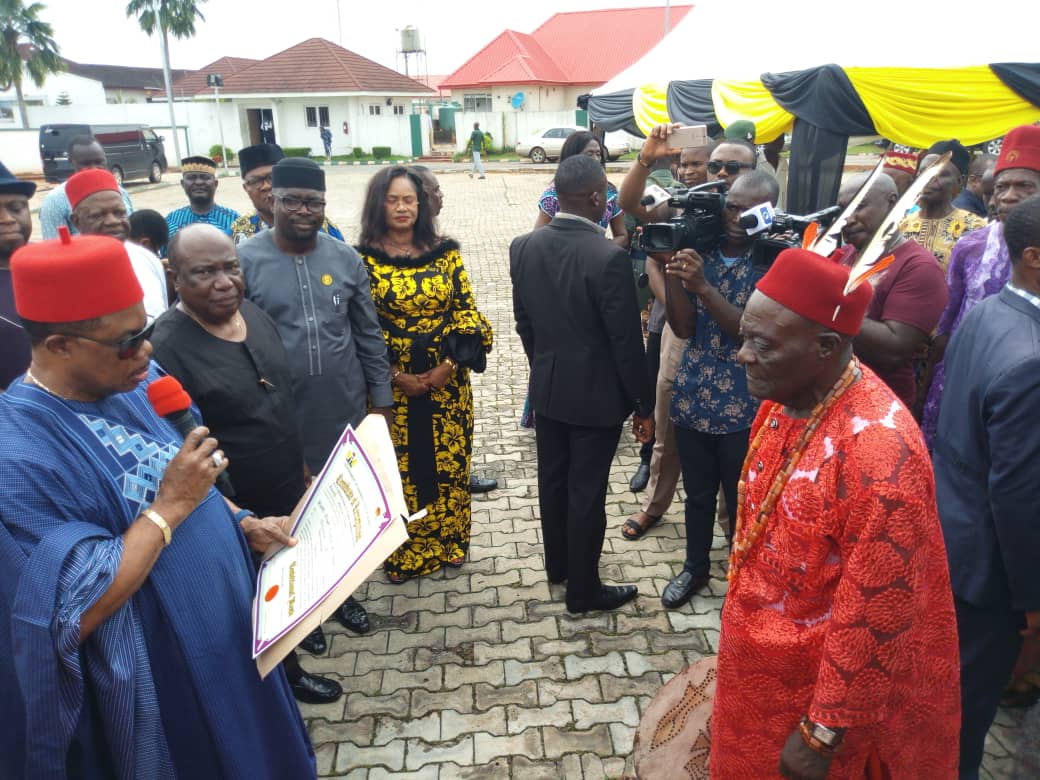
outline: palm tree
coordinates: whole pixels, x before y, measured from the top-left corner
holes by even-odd
[[[49,74],[64,71],[65,65],[59,53],[59,48],[52,36],[53,32],[51,25],[38,19],[45,6],[37,1],[25,7],[22,0],[0,0],[0,89],[7,90],[13,85],[16,93],[22,128],[29,127],[22,87],[26,73],[37,87],[41,87]]]
[[[178,164],[181,158],[174,108],[174,100],[170,67],[168,38],[170,34],[179,39],[192,38],[195,34],[195,19],[206,20],[196,6],[204,0],[130,0],[126,8],[127,17],[136,16],[143,31],[150,36],[158,29],[160,33],[160,40],[163,63],[164,83],[168,101],[171,129],[173,136],[175,156]]]

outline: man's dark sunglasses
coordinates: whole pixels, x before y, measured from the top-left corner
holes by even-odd
[[[143,329],[123,339],[116,341],[102,340],[79,334],[63,334],[69,337],[91,341],[117,350],[117,357],[121,360],[127,360],[136,355],[144,341],[150,338],[155,326],[154,320],[148,322]]]
[[[725,163],[716,160],[708,162],[707,167],[709,173],[716,174],[725,169],[726,173],[732,176],[737,175],[741,169],[752,169],[756,166],[752,163],[743,163],[733,160],[726,161]]]

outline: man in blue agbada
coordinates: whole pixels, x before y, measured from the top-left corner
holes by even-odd
[[[227,464],[206,428],[197,428],[184,440],[149,406],[144,387],[156,377],[140,288],[121,242],[102,236],[68,237],[26,246],[11,261],[15,305],[32,342],[31,368],[0,396],[0,697],[5,709],[0,737],[0,778],[314,778],[314,753],[281,668],[262,681],[250,656],[253,573],[249,548],[262,549],[272,542],[293,543],[284,533],[284,518],[257,518],[227,502],[212,486]]]

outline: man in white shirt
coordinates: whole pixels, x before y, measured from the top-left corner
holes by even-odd
[[[71,221],[72,208],[65,191],[64,183],[53,189],[44,199],[39,210],[39,222],[44,240],[58,239],[60,225],[66,226],[73,235],[79,232]],[[84,135],[73,138],[68,147],[69,159],[76,173],[84,170],[97,169],[108,170],[107,159],[104,149],[93,136]],[[120,186],[119,192],[128,215],[134,213],[129,194]]]
[[[86,235],[94,234],[107,235],[124,242],[132,265],[144,292],[144,306],[147,315],[152,318],[158,317],[167,307],[167,288],[165,274],[161,261],[150,251],[128,240],[130,231],[128,215],[115,178],[109,171],[102,169],[88,169],[75,174],[65,183],[65,192],[72,208],[71,219],[73,225],[79,233]]]

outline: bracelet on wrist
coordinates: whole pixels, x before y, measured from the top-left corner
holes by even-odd
[[[141,515],[145,517],[157,526],[163,534],[164,542],[164,547],[169,546],[172,540],[172,529],[163,517],[157,512],[149,507],[142,510]]]
[[[651,165],[645,162],[641,157],[641,153],[637,153],[637,157],[636,159],[637,163],[649,171],[651,169]]]
[[[396,366],[391,372],[391,381],[395,380],[402,374],[402,369]]]
[[[840,749],[844,735],[820,724],[815,723],[806,716],[799,722],[799,732],[804,743],[812,750],[822,755],[832,756]]]

